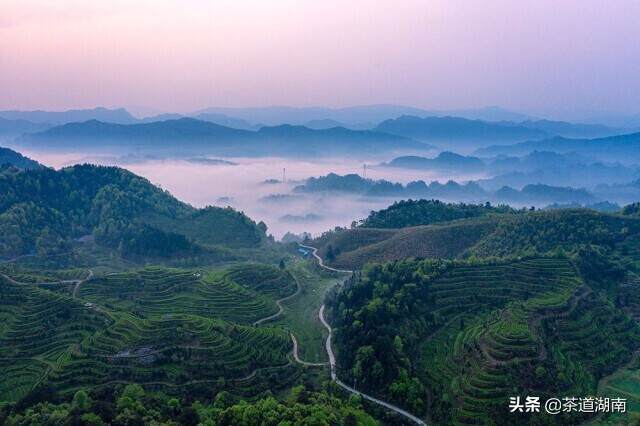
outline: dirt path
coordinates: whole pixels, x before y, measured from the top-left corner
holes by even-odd
[[[88,275],[82,280],[77,281],[74,287],[74,289],[72,295],[73,298],[76,298],[78,290],[79,290],[81,284],[89,280],[93,277],[93,270],[89,269],[88,271],[89,271]]]
[[[93,277],[93,272],[90,268],[86,277],[82,279],[66,280],[55,281],[49,282],[23,282],[17,281],[3,273],[0,275],[5,279],[11,283],[17,285],[58,285],[75,284],[74,289],[72,295],[75,298],[80,285]]]
[[[256,326],[264,322],[270,321],[277,318],[284,313],[284,308],[281,303],[293,298],[299,294],[301,290],[301,287],[297,279],[293,277],[297,287],[296,291],[292,294],[283,298],[276,300],[275,304],[276,303],[279,309],[277,313],[268,316],[258,320],[253,323],[253,326]]]

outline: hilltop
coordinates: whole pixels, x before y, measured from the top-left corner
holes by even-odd
[[[367,218],[363,223],[364,227],[326,232],[312,243],[332,266],[348,269],[361,268],[368,262],[380,262],[397,260],[409,257],[448,258],[521,256],[530,253],[548,254],[556,250],[576,251],[581,245],[600,244],[608,247],[623,243],[630,236],[640,232],[640,221],[636,218],[614,214],[607,214],[585,209],[559,209],[539,211],[513,211],[505,207],[491,208],[464,205],[456,206],[423,201],[421,202],[399,203],[386,210],[371,214],[369,223],[379,228],[367,227]]]
[[[68,251],[76,239],[89,235],[93,236],[98,244],[115,249],[123,256],[136,257],[200,256],[215,250],[220,257],[225,251],[220,252],[216,247],[231,249],[252,248],[266,240],[264,223],[259,226],[243,214],[230,208],[215,208],[197,209],[179,201],[147,180],[121,168],[86,165],[78,165],[57,171],[46,168],[31,170],[3,169],[0,174],[0,228],[4,237],[0,243],[0,256],[17,256],[35,251],[45,254]]]
[[[39,163],[17,152],[7,148],[0,147],[0,166],[4,166],[9,165],[21,169],[34,169],[42,167]]]
[[[465,156],[446,151],[440,153],[433,159],[416,156],[403,156],[395,158],[387,163],[382,163],[381,166],[423,170],[432,170],[453,172],[462,173],[471,173],[483,171],[487,165],[479,158],[470,156]]]
[[[402,228],[444,222],[460,219],[478,217],[493,213],[512,213],[516,211],[507,206],[494,207],[489,203],[485,204],[445,203],[438,200],[413,200],[409,199],[396,202],[387,208],[377,211],[372,211],[369,216],[361,221],[359,226],[365,228]]]

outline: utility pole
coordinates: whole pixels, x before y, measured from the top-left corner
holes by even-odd
[[[283,172],[282,183],[286,183],[286,168],[283,168]]]
[[[363,165],[363,178],[367,178],[366,177],[367,166],[365,162]]]

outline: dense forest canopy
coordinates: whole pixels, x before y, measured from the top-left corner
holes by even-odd
[[[360,223],[360,227],[375,228],[402,228],[411,226],[426,225],[460,219],[482,216],[491,213],[512,213],[515,211],[507,206],[499,206],[495,207],[488,203],[485,204],[445,203],[438,200],[424,200],[426,199],[414,200],[410,199],[396,202],[388,208],[370,213],[369,216]]]
[[[226,392],[219,392],[212,401],[190,401],[166,394],[145,392],[143,388],[135,383],[120,388],[115,395],[102,391],[91,393],[81,390],[76,392],[70,402],[41,402],[26,410],[10,414],[0,408],[0,423],[9,426],[70,424],[95,426],[109,424],[120,426],[143,425],[151,424],[195,426],[199,425],[221,425],[238,426],[250,424],[282,424],[329,425],[329,424],[374,426],[378,423],[369,415],[365,413],[357,399],[347,402],[325,392],[319,393],[309,391],[303,386],[295,387],[287,400],[279,401],[271,395],[252,402],[238,399]]]
[[[99,244],[118,249],[123,255],[162,257],[173,255],[187,255],[199,252],[207,245],[221,245],[233,247],[246,247],[258,244],[266,238],[264,225],[259,226],[243,214],[229,208],[223,209],[212,207],[199,210],[179,201],[147,180],[121,168],[87,165],[78,165],[57,171],[47,168],[21,171],[7,166],[0,171],[0,228],[4,236],[0,244],[0,256],[11,257],[35,251],[43,253],[63,252],[76,239],[91,234]]]

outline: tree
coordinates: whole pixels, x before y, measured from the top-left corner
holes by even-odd
[[[167,401],[167,405],[168,407],[174,415],[177,413],[180,407],[180,401],[176,398],[172,398]]]
[[[282,270],[284,270],[286,266],[284,260],[285,259],[281,259],[279,263],[279,268]]]
[[[85,412],[89,410],[91,406],[91,400],[87,394],[84,390],[78,390],[74,395],[72,402],[72,410],[75,412]]]
[[[86,413],[82,415],[81,419],[84,425],[93,426],[103,426],[104,424],[103,420],[97,415],[93,413]]]

